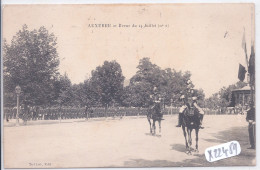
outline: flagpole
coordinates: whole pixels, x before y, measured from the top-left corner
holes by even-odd
[[[254,46],[254,28],[255,30],[254,21],[253,23],[254,19],[254,6],[252,6],[251,9],[251,46]]]
[[[254,50],[253,46],[254,48],[254,36],[255,36],[254,32],[255,28],[254,19],[254,14],[253,14],[255,10],[254,9],[254,5],[252,5],[251,10],[251,55],[255,55],[255,52],[252,50]],[[255,88],[254,84],[255,83],[255,79],[254,78],[254,82],[251,79],[254,76],[255,76],[255,74],[255,72],[253,76],[252,74],[251,76],[252,73],[250,73],[250,88],[251,97],[252,103],[253,101],[255,105],[254,92],[254,88]]]
[[[246,67],[248,71],[249,64],[248,62],[247,49],[246,43],[245,32],[245,28],[244,26],[244,30],[242,42],[242,48],[244,49],[245,55]]]
[[[251,59],[252,55],[255,55],[254,50],[254,36],[255,36],[254,32],[255,28],[254,21],[254,7],[252,4],[251,11],[251,53],[250,57]],[[253,83],[252,77],[256,75],[250,75],[253,73],[249,73],[250,81],[249,83],[250,87],[250,93],[251,101],[254,102],[255,105],[254,94],[253,96],[255,87],[254,85],[255,81],[255,78]],[[248,69],[249,71],[249,67],[248,65]],[[255,62],[254,60],[253,62]]]

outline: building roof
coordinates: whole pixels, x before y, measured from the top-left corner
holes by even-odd
[[[250,87],[248,85],[242,88],[233,90],[234,91],[250,91]]]

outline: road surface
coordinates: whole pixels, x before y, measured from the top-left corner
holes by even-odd
[[[29,121],[27,125],[23,127],[22,120],[17,128],[13,119],[9,122],[4,122],[4,164],[5,168],[36,168],[93,167],[149,167],[153,166],[157,167],[168,166],[210,166],[255,165],[255,150],[246,149],[249,145],[248,138],[247,123],[245,120],[245,115],[205,115],[204,122],[205,129],[199,131],[199,153],[191,155],[186,154],[182,129],[175,127],[177,120],[177,115],[168,115],[162,122],[162,132],[154,136],[149,133],[149,125],[146,117],[140,117],[108,118],[98,118],[86,121],[82,119],[72,120],[63,120],[60,122],[57,120],[49,120]],[[211,163],[207,162],[204,155],[205,148],[231,141],[234,140],[238,141],[242,148],[241,155]],[[194,133],[193,131],[193,147],[195,142]]]

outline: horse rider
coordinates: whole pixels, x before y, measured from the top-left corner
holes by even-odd
[[[202,125],[203,118],[204,116],[204,112],[199,106],[197,103],[197,97],[192,97],[192,102],[191,107],[194,107],[195,109],[199,114],[200,126],[201,129],[205,129],[204,128]],[[180,98],[181,101],[183,102],[181,107],[179,111],[178,121],[178,125],[175,126],[177,127],[181,127],[181,125],[183,117],[183,113],[186,108],[187,108],[187,104],[188,104],[186,99],[184,95],[183,94]]]
[[[152,96],[153,100],[153,104],[151,108],[151,109],[155,109],[156,113],[158,113],[158,114],[163,121],[162,117],[163,117],[161,110],[161,102],[160,93],[159,95],[157,87],[154,87],[153,90],[153,94]]]
[[[192,97],[192,106],[194,106],[195,110],[196,111],[200,114],[197,116],[199,116],[200,124],[200,129],[204,129],[204,127],[202,125],[204,114],[204,112],[202,108],[198,105],[197,101],[197,97],[193,96],[195,97]]]
[[[155,109],[156,113],[158,113],[159,117],[163,120],[162,118],[163,116],[161,109],[161,99],[159,94],[155,94],[154,98],[153,103],[152,109]]]
[[[178,121],[178,125],[175,126],[177,127],[181,127],[181,125],[183,117],[183,113],[184,111],[187,107],[187,102],[184,95],[183,94],[180,98],[181,102],[182,100],[182,105],[179,110]]]

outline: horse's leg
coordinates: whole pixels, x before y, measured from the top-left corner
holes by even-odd
[[[187,135],[186,137],[187,134],[184,126],[182,126],[183,132],[183,134],[185,138],[186,149],[188,149],[188,148]]]
[[[152,133],[152,126],[151,121],[149,116],[147,116],[147,119],[149,123],[150,127],[150,133]]]
[[[196,147],[195,152],[199,152],[198,147],[198,137],[199,129],[197,128],[195,129],[196,137]]]
[[[190,129],[190,133],[189,136],[190,134],[189,138],[190,140],[189,141],[191,147],[192,145],[192,138],[191,133],[192,135],[192,129]]]
[[[188,128],[187,127],[188,135],[188,150],[187,154],[191,155],[191,132],[192,130]]]
[[[156,122],[153,118],[153,128],[154,132],[152,133],[156,134],[156,129],[155,122]]]

